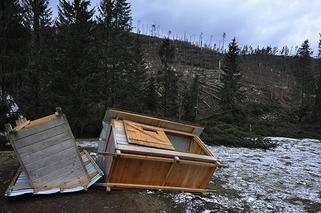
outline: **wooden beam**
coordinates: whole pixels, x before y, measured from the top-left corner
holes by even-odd
[[[26,126],[24,127],[26,128],[30,128],[34,126],[36,126],[49,121],[52,120],[56,119],[57,117],[57,115],[55,114],[54,114],[47,116],[36,120],[30,121],[30,123]]]
[[[204,129],[204,128],[199,126],[187,124],[185,124],[177,122],[164,119],[161,119],[144,115],[142,115],[134,113],[127,112],[119,110],[109,108],[108,111],[113,112],[116,114],[116,119],[118,119],[121,114],[123,114],[129,116],[145,119],[151,120],[156,122],[167,123],[173,124],[175,125],[187,127],[192,128],[197,128]]]
[[[166,175],[166,176],[163,181],[162,186],[165,186],[166,183],[170,174],[171,174],[171,172],[175,166],[176,163],[174,163],[176,162],[172,163]]]
[[[164,186],[150,185],[132,184],[114,183],[96,183],[95,186],[109,187],[112,188],[120,188],[145,189],[162,190],[179,191],[194,192],[198,193],[207,192],[212,192],[215,190],[196,188],[192,188],[178,187]]]
[[[170,158],[160,157],[151,156],[143,155],[129,154],[121,153],[123,154],[119,155],[120,157],[125,158],[135,159],[142,160],[156,161],[167,162],[174,162],[175,160]]]
[[[180,159],[179,164],[194,165],[200,166],[211,167],[217,167],[218,165],[218,163],[211,163],[201,162],[195,161],[185,160],[181,160]]]

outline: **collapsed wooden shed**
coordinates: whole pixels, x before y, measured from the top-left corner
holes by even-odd
[[[98,184],[106,187],[106,191],[112,188],[139,188],[154,189],[175,190],[195,192],[201,192],[205,191],[212,176],[218,165],[218,161],[202,141],[199,137],[203,129],[202,127],[180,123],[114,109],[108,109],[103,122],[103,127],[98,148],[99,157],[98,161],[105,174],[105,182]]]
[[[32,121],[28,121],[20,122],[14,129],[9,125],[7,125],[7,130],[9,134],[9,138],[21,166],[6,192],[6,196],[13,196],[26,193],[43,194],[48,194],[58,192],[69,192],[83,190],[88,190],[86,189],[104,175],[103,173],[86,151],[80,154],[74,137],[72,133],[65,115],[60,112]]]

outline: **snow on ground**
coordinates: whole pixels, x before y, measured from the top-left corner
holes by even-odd
[[[313,204],[317,204],[316,210],[321,212],[321,209],[317,209],[321,206],[321,141],[312,139],[297,139],[277,137],[270,137],[271,140],[277,142],[279,146],[270,150],[253,149],[243,148],[234,148],[222,146],[209,146],[211,150],[220,161],[223,167],[218,169],[213,177],[212,182],[221,181],[223,188],[237,192],[238,196],[228,196],[218,193],[209,193],[206,195],[200,195],[188,193],[169,193],[165,196],[171,197],[177,203],[183,204],[186,208],[186,212],[211,212],[211,210],[227,211],[232,210],[238,212],[246,211],[257,212],[307,212],[307,205]],[[80,147],[97,147],[97,141],[90,141],[82,140],[78,142]],[[146,193],[152,193],[149,189]]]
[[[306,203],[318,203],[317,208],[321,206],[321,143],[319,140],[307,139],[275,138],[271,137],[270,139],[278,143],[278,147],[268,151],[257,149],[237,148],[233,148],[221,146],[211,146],[210,148],[225,167],[217,170],[214,177],[224,182],[222,187],[239,191],[240,199],[231,199],[213,194],[210,194],[204,197],[187,193],[181,193],[174,196],[175,202],[187,204],[187,210],[193,211],[200,206],[206,206],[207,209],[215,208],[217,204],[240,211],[245,210],[255,212],[305,212],[308,204]],[[321,212],[321,208],[316,210]]]

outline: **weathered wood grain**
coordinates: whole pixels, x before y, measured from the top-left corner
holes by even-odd
[[[22,138],[27,137],[34,134],[41,133],[41,132],[49,129],[60,125],[64,123],[64,120],[61,118],[56,118],[58,119],[51,120],[46,123],[43,123],[37,126],[34,126],[30,128],[24,128],[19,131],[15,134],[13,134],[13,137],[16,141]]]
[[[55,136],[67,131],[66,128],[67,127],[63,124],[60,125],[35,134],[33,134],[27,137],[19,138],[17,141],[14,137],[13,139],[15,140],[15,145],[18,149],[23,147],[28,146],[32,144],[37,143]]]

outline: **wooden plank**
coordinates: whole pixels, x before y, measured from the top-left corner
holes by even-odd
[[[217,161],[216,163],[210,163],[202,162],[187,160],[180,160],[179,162],[180,164],[193,165],[201,166],[210,167],[217,167],[218,165]]]
[[[25,165],[42,160],[42,161],[47,158],[54,157],[60,158],[59,157],[59,153],[65,152],[73,149],[73,140],[71,139],[62,142],[46,148],[46,149],[36,151],[36,149],[33,153],[29,154],[22,155],[21,158],[24,162]]]
[[[150,155],[175,157],[176,156],[183,158],[199,161],[211,162],[215,162],[218,160],[212,156],[201,155],[189,153],[175,152],[177,151],[168,150],[156,149],[158,148],[143,147],[137,146],[128,144],[130,145],[118,145],[118,149],[119,149],[125,153],[147,154]]]
[[[124,121],[125,133],[126,131],[127,138],[129,143],[132,143],[141,145],[154,147],[166,149],[175,150],[171,143],[161,128],[145,125],[133,122],[128,121]]]
[[[84,167],[83,162],[79,151],[77,146],[75,142],[73,144],[77,154],[77,157],[79,161],[82,166],[82,172],[87,175],[87,172],[85,166]],[[63,119],[67,125],[66,125],[68,130],[70,134],[74,140],[75,141],[73,134],[68,122],[67,117],[63,114],[61,115]]]
[[[62,154],[60,155],[60,159],[54,158],[47,158],[46,161],[42,162],[38,162],[34,164],[26,165],[27,170],[28,168],[29,170],[32,165],[33,167],[33,177],[36,178],[44,177],[52,175],[51,173],[54,171],[58,171],[62,169],[62,168],[66,168],[71,167],[72,170],[73,166],[77,163],[74,159],[76,158],[76,153],[66,152],[68,153]]]
[[[66,125],[62,124],[61,125],[54,127],[38,133],[25,137],[19,139],[14,141],[15,144],[18,149],[22,148],[23,147],[28,146],[32,144],[37,143],[39,142],[50,138],[63,133],[67,131],[66,129]]]
[[[55,114],[54,114],[44,117],[41,118],[36,120],[31,121],[29,125],[25,127],[28,128],[29,128],[40,125],[40,124],[45,123],[52,120],[57,119],[57,115]]]
[[[123,153],[119,155],[120,157],[125,158],[135,159],[142,160],[158,161],[165,162],[174,162],[174,159],[161,157],[149,156],[145,155],[129,154],[127,154]]]
[[[118,150],[118,144],[116,135],[116,131],[114,130],[116,130],[116,126],[115,121],[117,120],[113,120],[112,123],[113,132],[112,130],[113,138],[114,139],[109,142],[113,142],[116,150],[117,148]]]
[[[62,119],[55,119],[55,120],[48,121],[50,122],[39,124],[41,125],[34,126],[31,128],[24,128],[20,130],[20,131],[13,135],[14,140],[18,140],[22,138],[30,136],[34,134],[38,134],[42,132],[43,131],[59,126],[63,124],[64,122],[64,120]]]
[[[63,183],[66,182],[74,180],[84,180],[88,181],[86,174],[83,173],[81,169],[81,165],[77,165],[79,166],[70,166],[53,171],[49,174],[43,177],[39,178],[36,179],[35,185],[40,186],[50,185],[54,185],[58,186]]]
[[[113,109],[109,108],[108,111],[114,113],[118,115],[115,117],[117,120],[119,119],[121,115],[126,115],[130,117],[134,117],[142,119],[150,120],[155,122],[161,126],[163,123],[167,124],[171,124],[175,126],[182,127],[186,127],[190,128],[191,132],[195,129],[203,130],[204,128],[199,126],[187,124],[185,124],[177,122],[164,119],[157,118],[149,116],[143,115],[138,114],[134,113],[127,112],[115,109]]]
[[[163,190],[177,191],[196,192],[210,192],[214,190],[202,189],[187,188],[181,187],[175,187],[156,185],[150,185],[136,184],[132,184],[114,183],[99,183],[101,184],[96,184],[94,185],[100,186],[114,188],[129,188],[144,189]]]
[[[133,184],[161,185],[172,163],[168,162],[144,160],[116,157],[113,161],[114,166],[113,166],[108,179],[108,182],[126,183]]]
[[[16,153],[18,153],[18,151],[15,142],[14,144],[13,134],[9,134],[8,136],[12,146],[15,152]],[[21,167],[23,171],[26,171],[24,163],[21,158],[22,157],[18,154],[17,154],[16,155],[17,158],[20,163],[20,167]],[[26,173],[30,181],[29,182],[32,187],[34,187],[33,183],[32,182],[32,178],[31,178],[29,173],[27,171]]]
[[[184,164],[176,164],[174,169],[171,172],[166,182],[166,186],[175,187],[197,188],[200,188],[205,189],[207,186],[208,182],[206,182],[210,173],[211,170],[212,172],[213,167],[209,167],[196,165]]]
[[[33,153],[36,151],[34,150],[43,150],[49,147],[63,142],[63,141],[70,140],[71,140],[71,138],[67,131],[57,135],[39,142],[31,144],[28,146],[21,147],[19,150],[19,154],[22,155]]]

